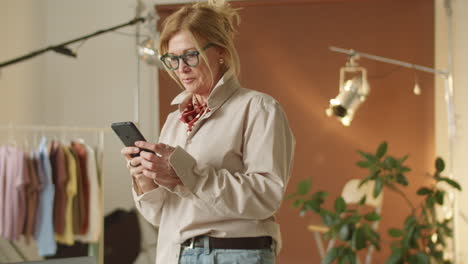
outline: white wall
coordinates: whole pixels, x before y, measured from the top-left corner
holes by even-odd
[[[43,93],[45,85],[44,71],[45,59],[42,55],[27,61],[8,66],[0,69],[0,126],[10,124],[22,124],[41,123],[43,119]],[[45,31],[45,20],[46,6],[40,1],[17,0],[13,1],[0,1],[0,62],[3,63],[19,56],[30,52],[44,46],[46,42]],[[34,244],[26,246],[23,240],[12,244],[6,240],[0,238],[0,263],[21,261],[22,257],[18,253],[13,246],[25,249],[22,253],[27,259],[37,259],[37,251]],[[11,136],[18,145],[24,145],[26,138],[30,138],[28,133],[21,133],[17,131],[10,131],[0,128],[0,144],[7,142]]]
[[[457,210],[455,213],[455,246],[457,250],[457,263],[468,263],[468,250],[466,246],[468,242],[468,204],[464,201],[468,201],[468,154],[466,151],[468,148],[468,78],[468,18],[466,15],[468,12],[468,1],[464,0],[452,0],[453,10],[453,16],[452,20],[453,30],[453,60],[454,94],[455,112],[457,128],[456,142],[453,151],[453,177],[462,185],[463,191],[455,196]],[[441,77],[436,79],[436,154],[449,161],[450,156],[448,134],[446,104],[444,98],[444,85]],[[435,57],[436,58],[435,65],[437,69],[448,69],[448,42],[447,19],[443,3],[445,1],[435,0],[436,19],[435,20],[435,42],[436,46]]]
[[[91,127],[109,128],[112,122],[135,120],[135,106],[134,95],[139,85],[140,90],[139,121],[142,131],[148,139],[154,141],[158,136],[159,127],[157,77],[155,68],[139,61],[136,55],[136,41],[134,36],[112,33],[107,33],[85,41],[79,49],[77,59],[50,52],[29,60],[3,68],[0,78],[0,126],[7,124],[42,124],[56,126]],[[98,1],[90,0],[73,1],[69,0],[0,0],[0,30],[2,37],[0,43],[0,63],[44,47],[58,44],[99,30],[127,22],[135,16],[136,0],[123,0],[119,1],[105,0]],[[133,207],[130,189],[130,181],[123,159],[120,155],[121,144],[115,135],[109,129],[105,136],[104,179],[104,210],[105,215],[117,208],[127,209]],[[65,138],[81,136],[91,143],[97,143],[97,135],[88,133],[69,133]],[[135,34],[137,26],[131,26],[118,30],[129,34]],[[5,143],[6,130],[0,130],[0,143]],[[18,143],[22,144],[22,134],[14,130]],[[79,44],[68,46],[74,51]],[[147,7],[153,9],[154,3],[149,3]],[[142,26],[141,33],[147,33]],[[58,132],[57,137],[63,136]],[[12,261],[20,259],[8,259]]]
[[[136,54],[135,37],[113,33],[107,33],[86,41],[78,51],[78,58],[75,59],[51,52],[46,53],[35,58],[3,68],[0,77],[0,125],[10,124],[41,124],[57,126],[98,127],[108,128],[112,122],[130,120],[134,120],[134,91],[140,85],[140,122],[142,130],[149,140],[156,140],[159,122],[157,112],[156,69],[138,61]],[[129,21],[135,16],[136,0],[113,1],[109,0],[102,1],[84,0],[80,1],[64,0],[45,0],[41,1],[25,0],[1,0],[0,5],[0,30],[2,37],[0,44],[0,62],[5,61],[44,47],[61,43],[93,32]],[[118,207],[129,208],[133,206],[130,194],[129,179],[119,151],[122,145],[110,131],[106,133],[105,148],[104,186],[112,186],[108,191],[105,187],[105,212],[107,213]],[[94,135],[74,133],[68,136],[82,136],[93,144],[98,140]],[[118,31],[134,34],[137,27],[131,26]],[[6,138],[7,130],[0,130],[0,136]],[[68,46],[74,51],[78,44]],[[15,131],[17,139],[22,137]]]
[[[17,123],[29,123],[40,122],[42,119],[43,104],[42,104],[44,81],[44,72],[45,58],[40,56],[25,62],[1,68],[0,73],[0,124]],[[46,8],[42,1],[20,0],[15,1],[0,1],[0,30],[1,34],[0,49],[0,62],[5,62],[18,56],[26,53],[45,45],[46,41],[45,34],[45,26],[44,15]],[[4,131],[0,130],[3,135]]]
[[[154,140],[157,122],[156,117],[155,70],[156,69],[138,61],[136,54],[135,37],[113,33],[107,33],[86,41],[79,49],[77,59],[55,54],[46,55],[46,86],[44,94],[46,124],[87,127],[100,127],[109,128],[112,122],[134,120],[134,92],[139,84],[141,90],[140,121],[143,133],[150,139]],[[127,22],[134,17],[135,0],[114,1],[110,0],[97,1],[91,0],[74,1],[70,0],[47,0],[42,3],[47,4],[46,36],[48,43],[59,43]],[[122,146],[115,135],[109,131],[106,135],[105,146],[104,189],[104,205],[106,214],[118,207],[129,208],[133,206],[130,190],[130,180],[119,151]],[[118,31],[134,35],[136,27],[129,26]],[[75,44],[69,47],[75,50],[80,44]],[[96,140],[94,136],[90,136],[89,141]],[[138,63],[140,72],[138,77]]]

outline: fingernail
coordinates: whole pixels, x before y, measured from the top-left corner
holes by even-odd
[[[136,142],[135,143],[136,146],[140,146],[142,144],[138,141]]]
[[[134,153],[135,152],[139,152],[139,148],[133,148]]]

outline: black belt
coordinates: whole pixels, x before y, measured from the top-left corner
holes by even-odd
[[[222,238],[208,237],[209,243],[211,249],[267,249],[271,248],[272,240],[271,236],[264,236],[262,237],[250,237],[228,238]],[[189,239],[182,243],[182,247],[186,247],[193,248],[191,247],[204,248],[204,243],[203,238],[207,236],[198,236],[193,238]]]

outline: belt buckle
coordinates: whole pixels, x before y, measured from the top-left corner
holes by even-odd
[[[190,244],[189,244],[188,248],[193,249],[194,247],[194,243],[195,239],[193,236],[190,240]]]

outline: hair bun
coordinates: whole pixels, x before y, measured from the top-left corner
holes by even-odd
[[[210,8],[216,12],[223,17],[224,21],[225,30],[233,35],[236,33],[235,26],[238,26],[240,23],[240,17],[238,13],[241,8],[232,8],[228,1],[224,0],[209,0],[206,2],[199,2],[194,5],[196,6]]]

